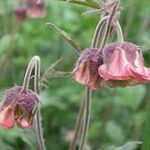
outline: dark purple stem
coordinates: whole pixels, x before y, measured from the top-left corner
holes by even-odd
[[[91,46],[92,48],[96,48],[97,41],[100,33],[103,25],[108,18],[108,16],[106,16],[102,18],[98,23],[94,34]]]
[[[118,6],[118,2],[117,0],[112,9],[112,11],[108,19],[105,32],[100,46],[99,51],[100,51],[105,47],[107,39],[109,35],[110,30],[113,18],[117,10]]]

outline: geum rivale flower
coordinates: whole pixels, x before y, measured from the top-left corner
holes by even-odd
[[[150,78],[150,68],[145,67],[141,52],[140,51],[140,47],[134,44],[126,42],[115,42],[106,47],[103,51],[103,54],[104,64],[100,65],[98,70],[99,72],[100,77],[103,79],[103,84],[108,86],[111,87],[118,87],[133,86],[139,84],[144,84],[148,82]]]
[[[99,75],[98,72],[98,68],[102,63],[103,65],[103,61],[102,54],[100,53],[98,53],[98,49],[96,48],[88,48],[82,51],[80,56],[72,73],[73,79],[79,83],[82,84],[86,85],[92,89],[96,89],[99,86],[102,79]]]
[[[15,86],[5,92],[4,98],[0,105],[0,126],[4,128],[13,128],[15,124],[15,123],[21,128],[27,128],[31,127],[32,123],[33,123],[34,117],[36,110],[39,105],[39,98],[37,94],[31,90],[29,90],[26,92],[22,91],[22,87],[20,86]]]

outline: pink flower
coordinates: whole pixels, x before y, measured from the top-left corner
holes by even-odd
[[[22,21],[26,20],[27,16],[27,12],[26,8],[21,7],[17,7],[19,8],[16,8],[14,12],[15,14],[15,16],[18,21]]]
[[[28,4],[27,15],[34,18],[41,18],[45,17],[46,13],[45,8],[45,2],[44,1],[40,3],[39,2],[38,4],[36,0],[28,0]]]
[[[72,73],[73,79],[81,84],[87,85],[88,86],[93,89],[95,89],[100,85],[101,79],[98,73],[98,68],[103,62],[102,55],[97,53],[97,50],[99,49],[87,49],[83,50],[80,56],[74,69]]]
[[[134,85],[147,83],[149,81],[150,69],[144,66],[144,64],[141,53],[140,54],[140,49],[138,46],[131,43],[126,42],[122,43],[117,42],[111,44],[103,50],[104,64],[99,67],[99,74],[103,79],[103,83],[111,87],[116,87],[120,86],[121,87],[130,86],[134,86]]]
[[[30,90],[26,93],[22,91],[22,87],[20,86],[17,86],[13,87],[7,91],[6,92],[4,96],[4,99],[1,103],[0,108],[0,126],[4,128],[13,128],[16,122],[17,126],[24,129],[25,128],[30,128],[33,122],[34,116],[34,115],[39,104],[39,98],[37,95],[37,94]]]

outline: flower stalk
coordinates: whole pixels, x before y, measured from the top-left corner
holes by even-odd
[[[91,95],[92,91],[87,85],[86,90],[86,99],[85,106],[84,115],[83,122],[84,120],[83,125],[83,129],[82,130],[81,137],[79,146],[79,150],[83,150],[84,148],[84,147],[86,140],[89,127],[90,121],[90,116],[91,112],[90,114],[91,104]]]
[[[29,64],[26,71],[25,76],[23,83],[22,91],[27,92],[29,86],[29,82],[31,77],[31,75],[33,68],[35,68],[34,81],[34,89],[35,93],[39,94],[40,92],[40,86],[39,82],[40,76],[40,58],[38,56],[34,56],[29,63]],[[41,150],[46,150],[43,137],[42,126],[41,121],[40,106],[37,108],[36,117],[36,130],[38,142],[39,148]]]
[[[78,115],[75,127],[75,130],[73,139],[69,147],[69,150],[74,150],[75,148],[76,143],[79,133],[83,119],[84,112],[85,108],[85,95],[83,98],[83,101],[80,109]]]
[[[109,34],[112,22],[115,15],[118,7],[118,3],[120,2],[116,1],[117,2],[113,5],[112,12],[111,12],[107,21],[106,27],[102,40],[101,44],[99,48],[99,52],[105,47],[107,39],[108,39]]]
[[[100,21],[97,26],[96,29],[91,46],[93,48],[97,47],[96,46],[97,41],[103,25],[107,18],[107,22],[103,38],[102,39],[101,46],[100,44],[100,49],[97,51],[99,52],[105,47],[107,39],[109,35],[109,33],[111,26],[113,18],[117,10],[118,5],[118,1],[117,0],[113,7],[112,11],[110,15],[105,17],[101,20]],[[87,85],[86,90],[86,97],[85,112],[84,110],[85,115],[84,120],[83,127],[81,135],[80,145],[79,146],[79,150],[83,150],[87,135],[90,122],[90,111],[91,101],[91,97],[92,89],[90,89]]]
[[[74,150],[76,145],[76,141],[79,133],[79,129],[77,129],[81,126],[81,122],[83,122],[81,129],[82,129],[81,134],[81,136],[79,146],[79,150],[83,150],[84,149],[84,145],[86,141],[88,130],[90,122],[90,113],[91,101],[91,97],[92,89],[96,89],[101,79],[98,74],[98,68],[103,62],[102,53],[101,55],[101,50],[105,47],[107,39],[109,35],[110,27],[111,29],[113,19],[116,13],[118,6],[118,1],[117,1],[113,3],[113,7],[111,12],[110,15],[103,17],[99,22],[96,28],[93,38],[91,46],[91,49],[85,50],[82,52],[77,63],[77,67],[73,70],[73,78],[78,82],[86,85],[86,93],[84,102],[83,102],[81,107],[83,114],[80,114],[81,113],[81,109],[78,116],[75,132],[71,145],[69,150]],[[100,47],[100,49],[97,48],[98,44],[98,40],[105,22],[106,22],[106,24],[103,37],[102,36],[102,41]],[[118,32],[120,31],[119,29]]]

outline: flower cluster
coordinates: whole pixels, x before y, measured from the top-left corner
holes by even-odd
[[[32,125],[35,113],[39,105],[39,98],[37,94],[31,90],[29,90],[26,92],[22,91],[22,87],[20,86],[15,86],[13,87],[7,91],[6,92],[4,96],[4,100],[1,102],[0,107],[0,126],[4,128],[13,128],[16,122],[17,126],[24,129],[27,128],[31,127],[31,125]]]
[[[144,84],[148,82],[150,79],[150,68],[145,67],[141,52],[140,47],[134,44],[127,42],[116,42],[107,46],[99,53],[97,49],[92,49],[84,50],[81,54],[74,70],[73,71],[73,78],[78,82],[86,85],[93,89],[95,89],[99,86],[106,86],[104,85],[111,87],[121,87],[132,86],[140,84]]]

